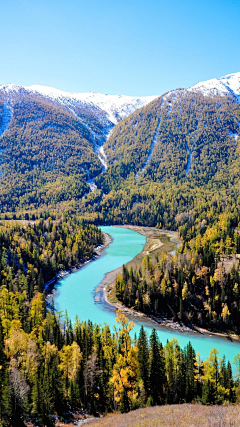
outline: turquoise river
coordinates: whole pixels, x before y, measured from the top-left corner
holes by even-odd
[[[105,302],[101,292],[98,303],[95,300],[96,295],[95,288],[100,284],[106,273],[115,269],[132,260],[143,249],[146,239],[143,235],[131,230],[122,228],[108,226],[104,226],[100,229],[112,236],[113,242],[101,254],[99,258],[90,262],[76,272],[69,275],[59,281],[56,286],[56,290],[54,298],[54,302],[57,310],[67,311],[70,318],[74,321],[76,314],[82,320],[90,320],[94,323],[115,325],[115,308]],[[240,352],[240,343],[223,338],[219,338],[206,334],[201,334],[193,332],[181,332],[163,327],[147,319],[134,318],[128,317],[136,323],[132,333],[138,333],[142,323],[149,332],[154,327],[158,330],[159,338],[163,344],[175,337],[183,348],[190,340],[196,351],[199,351],[202,357],[206,358],[212,348],[216,347],[219,351],[220,356],[225,355],[227,360],[233,361],[233,357]]]

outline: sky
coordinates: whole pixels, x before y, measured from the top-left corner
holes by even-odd
[[[26,86],[34,84],[39,84],[73,92],[86,92],[91,91],[110,94],[122,94],[135,96],[160,95],[169,90],[181,87],[189,87],[200,81],[240,71],[240,0],[234,0],[73,0],[0,0],[0,84],[13,83]]]

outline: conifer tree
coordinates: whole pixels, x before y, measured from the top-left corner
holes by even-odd
[[[137,344],[138,348],[138,358],[140,370],[140,375],[143,382],[144,387],[146,395],[148,396],[149,392],[149,368],[150,370],[149,361],[149,352],[147,336],[146,332],[143,326],[141,326],[141,327]]]
[[[153,404],[159,404],[164,402],[164,395],[165,377],[164,362],[164,358],[161,344],[159,344],[158,337],[155,329],[153,329],[150,338],[150,369],[149,386],[150,390],[149,392],[152,398]]]
[[[186,398],[186,402],[192,402],[195,396],[195,389],[194,370],[194,366],[196,358],[195,356],[195,352],[190,342],[189,342],[187,346],[186,357],[186,395],[185,393]]]
[[[7,364],[6,357],[4,351],[4,341],[2,323],[0,318],[0,421],[6,417],[4,416],[10,416],[11,414],[10,397],[10,391],[8,383],[8,377]]]

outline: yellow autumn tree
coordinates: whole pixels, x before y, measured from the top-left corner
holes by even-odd
[[[138,354],[138,350],[136,346],[132,346],[132,344],[130,336],[130,332],[134,326],[134,322],[129,322],[125,315],[124,315],[119,308],[117,311],[117,317],[116,319],[117,323],[120,323],[121,327],[119,331],[119,336],[121,343],[121,351],[118,355],[117,360],[113,368],[113,373],[112,377],[110,381],[114,388],[114,394],[115,400],[118,404],[121,400],[122,410],[127,412],[131,407],[133,401],[137,398],[136,387],[136,382],[139,372]]]
[[[199,352],[197,352],[194,364],[194,377],[195,381],[201,382],[202,377],[203,373],[203,363]]]
[[[187,299],[188,293],[188,286],[186,281],[185,281],[182,291],[182,298],[183,300]]]
[[[63,377],[67,380],[74,381],[77,377],[80,368],[80,364],[82,359],[82,353],[81,353],[79,345],[75,342],[73,342],[71,346],[69,344],[68,346],[64,345],[61,351],[59,351],[59,355],[60,361],[59,368],[62,373]]]
[[[228,305],[225,303],[223,306],[221,315],[223,319],[224,323],[226,323],[226,325],[229,321],[230,312],[228,308]]]
[[[9,332],[9,337],[5,341],[5,351],[7,356],[10,360],[10,371],[17,368],[24,376],[26,378],[32,379],[35,375],[37,371],[39,364],[39,353],[37,345],[36,340],[32,334],[31,336],[23,331],[21,324],[19,320],[12,320]]]

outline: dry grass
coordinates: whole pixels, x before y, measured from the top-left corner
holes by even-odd
[[[169,405],[158,407],[151,407],[134,411],[127,414],[116,414],[105,417],[98,420],[86,424],[92,427],[151,427],[149,426],[160,427],[240,427],[240,406],[205,406],[198,404],[195,405],[187,404],[181,405]]]

